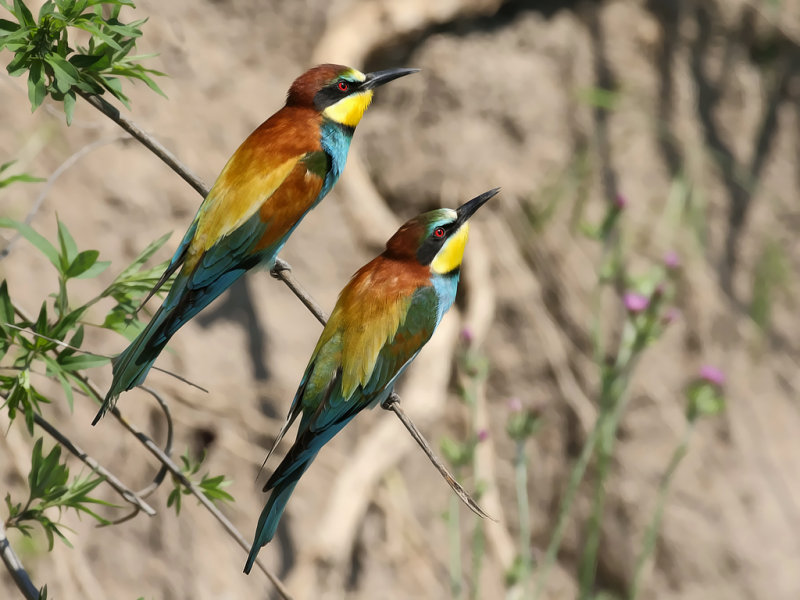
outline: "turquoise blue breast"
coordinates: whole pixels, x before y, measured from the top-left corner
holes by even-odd
[[[354,129],[344,126],[324,118],[320,130],[322,150],[330,157],[330,168],[323,182],[322,188],[315,203],[320,201],[330,190],[338,179],[345,165]]]

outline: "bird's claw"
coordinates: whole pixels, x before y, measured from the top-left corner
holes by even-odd
[[[391,410],[393,405],[396,403],[399,403],[400,399],[398,394],[396,392],[392,391],[390,395],[381,403],[381,408],[385,410]]]
[[[270,271],[270,275],[274,278],[281,279],[281,273],[285,271],[291,272],[292,268],[289,263],[280,258],[276,258],[273,266]]]

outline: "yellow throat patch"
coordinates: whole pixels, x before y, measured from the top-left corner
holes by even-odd
[[[356,127],[363,116],[373,97],[373,90],[369,90],[364,92],[347,96],[338,102],[326,108],[322,113],[328,118],[335,122],[348,127]],[[365,74],[355,69],[351,69],[346,74],[358,81],[363,81],[367,78]]]
[[[356,127],[362,118],[364,113],[370,104],[373,97],[373,89],[347,96],[334,104],[324,109],[323,114],[328,118],[335,122],[348,127]]]
[[[468,239],[469,223],[464,223],[447,241],[436,255],[431,263],[431,269],[438,274],[445,274],[450,272],[457,268],[461,265],[466,244]]]

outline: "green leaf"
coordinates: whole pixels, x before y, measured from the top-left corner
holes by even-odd
[[[50,54],[45,56],[45,60],[53,69],[57,89],[63,93],[68,92],[72,86],[77,84],[80,80],[80,74],[72,64],[62,57],[56,54]]]
[[[106,270],[111,263],[110,261],[97,261],[88,269],[81,274],[76,277],[79,279],[87,279],[95,277],[101,273]]]
[[[5,31],[12,32],[16,31],[20,29],[20,24],[4,19],[0,19],[0,31]]]
[[[6,69],[9,75],[13,77],[16,77],[27,71],[28,65],[30,58],[27,52],[17,52],[14,58],[7,66]],[[7,43],[5,47],[8,47]]]
[[[19,22],[29,28],[33,27],[36,25],[31,12],[22,0],[14,0],[14,7],[13,12]]]
[[[68,278],[77,277],[83,274],[91,268],[96,263],[99,256],[99,251],[95,250],[85,250],[87,251],[80,252],[71,263],[66,271],[65,276]]]
[[[31,104],[32,112],[36,110],[40,106],[46,95],[46,85],[42,66],[42,62],[38,60],[31,61],[28,77],[28,92],[29,100]]]
[[[71,372],[81,371],[85,369],[104,365],[109,363],[110,359],[107,357],[91,354],[82,354],[76,355],[68,356],[62,360],[58,361],[59,365],[66,371]]]
[[[45,181],[45,179],[29,175],[30,174],[19,174],[11,176],[0,181],[0,189],[4,188],[13,183],[18,182],[38,182]]]
[[[56,6],[52,0],[47,0],[41,7],[38,14],[38,20],[41,24],[43,18],[47,15],[51,15],[54,13]]]
[[[69,62],[75,66],[78,70],[88,69],[96,65],[104,56],[97,54],[74,54],[69,58]]]
[[[0,358],[2,358],[7,352],[17,334],[17,331],[7,326],[7,324],[13,324],[15,319],[14,308],[9,295],[6,279],[0,283],[0,330],[4,334],[0,338]]]
[[[25,223],[6,218],[0,218],[0,228],[7,228],[14,229],[46,256],[51,263],[61,272],[60,262],[58,253],[51,243]]]
[[[78,251],[77,244],[64,223],[57,219],[58,227],[58,238],[61,250],[61,255],[64,260],[63,262],[65,274],[70,265],[73,263],[78,255]]]
[[[93,23],[89,21],[81,21],[73,23],[74,27],[82,29],[90,33],[100,39],[109,46],[117,50],[121,50],[121,47],[114,38],[106,33],[99,27],[98,27]]]
[[[67,126],[71,125],[73,118],[74,110],[76,102],[76,95],[74,91],[71,90],[65,94],[64,99],[64,108]]]
[[[129,99],[122,91],[122,84],[118,78],[104,76],[101,78],[103,84],[108,90],[110,92],[126,106],[126,108],[130,109]]]
[[[578,91],[578,99],[590,106],[607,110],[614,110],[618,105],[621,95],[619,91],[610,90],[598,87],[592,87]]]

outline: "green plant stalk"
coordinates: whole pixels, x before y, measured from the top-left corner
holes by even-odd
[[[534,592],[533,599],[538,600],[543,592],[548,576],[561,545],[567,524],[567,518],[574,502],[578,487],[582,480],[592,455],[599,436],[600,420],[598,420],[587,438],[578,460],[572,469],[565,494],[558,513],[556,526],[547,548],[536,578],[536,585]]]
[[[600,437],[601,429],[604,424],[604,419],[608,418],[613,423],[618,423],[627,404],[627,386],[623,386],[624,391],[619,401],[607,417],[600,415],[593,428],[589,433],[577,461],[572,469],[565,494],[557,518],[556,525],[537,574],[533,599],[538,600],[542,595],[548,576],[561,545],[567,524],[567,518],[574,502],[576,494]],[[629,367],[633,366],[629,362]]]
[[[457,599],[462,597],[463,587],[463,572],[461,558],[461,539],[459,509],[460,507],[459,500],[456,496],[450,495],[447,517],[449,548],[450,552],[449,569],[451,597]]]
[[[694,421],[689,421],[679,444],[673,452],[667,468],[660,482],[656,505],[652,518],[645,533],[641,550],[636,562],[633,581],[628,596],[629,600],[636,600],[642,587],[647,562],[654,553],[657,536],[661,526],[667,495],[679,465],[688,452],[689,443],[694,430]]]
[[[622,337],[613,368],[604,371],[601,387],[600,402],[600,413],[597,426],[598,436],[597,480],[587,536],[582,555],[579,570],[580,591],[578,596],[582,600],[587,600],[593,597],[593,589],[595,581],[602,520],[605,506],[606,492],[605,484],[609,474],[609,469],[616,439],[616,434],[623,411],[630,381],[630,375],[639,354],[645,346],[649,332],[647,327],[638,328],[631,321],[627,321],[623,329]]]
[[[485,536],[481,520],[477,516],[473,516],[474,525],[472,543],[472,583],[470,589],[470,600],[479,600],[480,584],[480,579],[485,551]]]
[[[529,514],[529,503],[527,487],[528,480],[527,473],[528,462],[525,450],[525,440],[517,440],[514,464],[516,494],[519,523],[519,554],[521,561],[521,570],[520,579],[522,587],[522,598],[528,598],[532,568],[531,539],[531,528]]]

